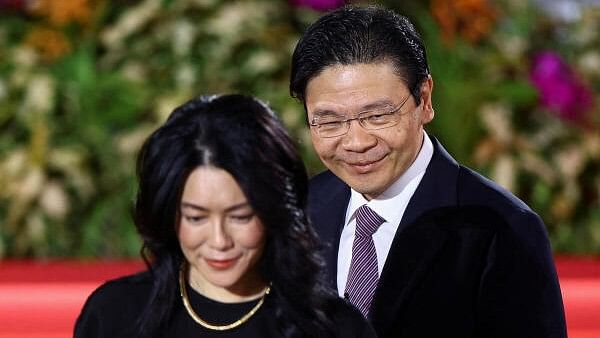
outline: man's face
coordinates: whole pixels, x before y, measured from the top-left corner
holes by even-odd
[[[369,199],[376,197],[383,192],[405,172],[415,159],[422,145],[423,133],[423,125],[431,121],[434,115],[431,103],[432,80],[430,78],[421,85],[421,101],[416,103],[411,96],[398,112],[399,122],[394,126],[377,130],[365,130],[356,119],[351,121],[349,131],[341,136],[326,138],[319,136],[315,127],[311,127],[311,137],[314,148],[326,167],[351,187]],[[316,116],[328,115],[343,116],[352,118],[365,111],[384,110],[388,107],[399,107],[410,92],[403,80],[396,74],[391,63],[387,62],[366,64],[335,65],[325,68],[320,74],[309,81],[306,90],[305,101],[309,122]]]

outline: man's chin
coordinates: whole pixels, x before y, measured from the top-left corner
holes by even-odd
[[[370,200],[378,196],[382,193],[382,189],[381,189],[371,181],[363,180],[358,181],[354,179],[352,182],[346,181],[351,188],[356,191],[362,194],[366,199]]]

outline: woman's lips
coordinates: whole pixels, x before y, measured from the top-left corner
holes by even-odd
[[[216,270],[225,270],[230,268],[235,265],[235,264],[239,258],[240,257],[235,257],[237,258],[227,259],[205,259],[206,263],[212,268]]]

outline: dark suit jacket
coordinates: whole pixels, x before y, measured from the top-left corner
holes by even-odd
[[[369,317],[380,338],[389,337],[567,337],[561,293],[544,223],[527,205],[491,181],[457,163],[433,137],[434,154],[424,176],[408,205],[395,236],[375,293]],[[326,243],[325,255],[329,280],[335,285],[336,279],[338,246],[350,193],[349,187],[327,170],[311,180],[309,207],[312,223],[320,237]]]

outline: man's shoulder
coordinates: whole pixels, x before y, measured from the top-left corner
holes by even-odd
[[[464,204],[476,203],[481,204],[495,206],[501,209],[510,209],[519,210],[523,212],[533,212],[529,206],[511,192],[497,183],[478,172],[465,166],[461,165],[460,169],[458,187],[459,203]]]
[[[458,168],[458,175],[456,185],[457,202],[461,205],[481,205],[489,207],[502,213],[509,212],[517,212],[523,214],[535,214],[528,205],[508,190],[479,172],[472,169],[457,161],[446,151],[438,140],[433,137],[431,137],[437,157],[437,168],[439,168],[441,162],[446,169],[448,164],[452,164],[454,168]]]
[[[540,216],[524,202],[508,190],[495,182],[468,168],[461,166],[459,177],[458,190],[458,203],[462,206],[477,206],[489,210],[488,215],[488,220],[493,214],[497,218],[494,223],[500,223],[505,225],[497,228],[503,233],[508,234],[512,237],[516,236],[526,241],[533,241],[545,239],[547,235],[544,223]]]

